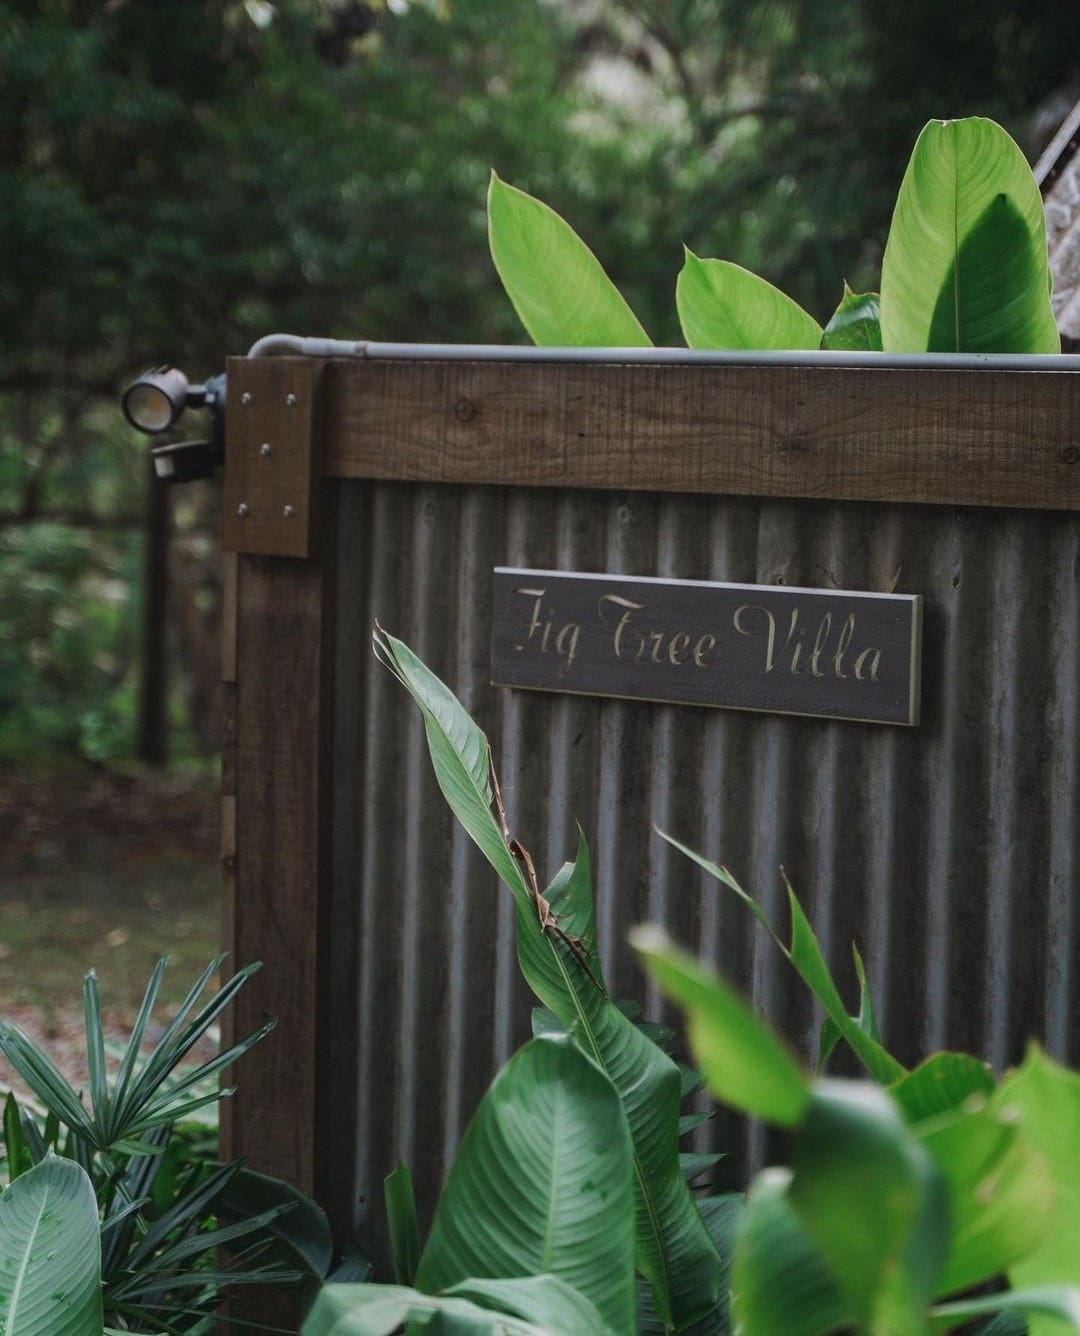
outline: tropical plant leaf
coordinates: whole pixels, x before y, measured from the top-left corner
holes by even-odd
[[[34,1160],[23,1129],[22,1114],[13,1091],[8,1093],[4,1102],[3,1123],[6,1161],[9,1183],[13,1182],[24,1172],[33,1166]]]
[[[732,1277],[732,1307],[737,1330],[744,1336],[817,1336],[850,1326],[854,1316],[853,1304],[841,1291],[788,1199],[791,1171],[784,1169],[768,1169],[756,1177],[736,1232]]]
[[[707,1172],[725,1159],[725,1153],[709,1152],[690,1152],[684,1151],[679,1154],[680,1169],[688,1183],[693,1183]]]
[[[407,1166],[399,1162],[393,1171],[384,1179],[384,1194],[396,1283],[411,1286],[414,1282],[421,1252],[421,1246],[411,1174]]]
[[[0,1022],[0,1052],[50,1112],[54,1112],[70,1129],[92,1144],[96,1144],[94,1125],[79,1096],[43,1051],[15,1026],[9,1022]]]
[[[890,1094],[901,1109],[908,1123],[917,1123],[954,1110],[973,1097],[984,1101],[997,1089],[992,1072],[986,1063],[968,1054],[953,1052],[940,1052],[928,1058],[888,1087]]]
[[[93,1186],[79,1165],[51,1154],[44,1161],[21,1175],[0,1197],[0,1328],[6,1336],[100,1336],[103,1320],[100,1280],[100,1246],[98,1212]]]
[[[451,808],[516,899],[518,957],[524,977],[536,995],[608,1075],[623,1102],[634,1146],[635,1217],[638,1267],[651,1283],[662,1320],[680,1330],[715,1310],[719,1295],[720,1263],[681,1172],[678,1157],[678,1116],[684,1086],[679,1069],[604,992],[597,955],[588,948],[593,901],[587,847],[582,838],[572,874],[561,873],[550,890],[560,918],[561,934],[542,928],[535,901],[492,809],[491,761],[487,740],[446,686],[402,643],[376,627],[375,650],[422,709],[436,779]],[[582,939],[576,953],[566,940],[576,932]]]
[[[633,1270],[632,1149],[625,1114],[610,1081],[567,1036],[530,1040],[499,1073],[466,1130],[438,1203],[430,1235],[417,1270],[416,1287],[427,1294],[441,1293],[472,1278],[496,1280],[553,1274],[591,1301],[608,1328],[620,1333],[632,1327],[634,1307]]]
[[[552,1329],[507,1315],[494,1313],[460,1298],[429,1296],[407,1287],[371,1284],[328,1284],[322,1289],[302,1328],[303,1336],[396,1336],[404,1331],[430,1329],[430,1325],[417,1327],[416,1323],[434,1315],[445,1314],[456,1320],[447,1330],[467,1336],[551,1336]],[[605,1336],[602,1325],[597,1336]]]
[[[888,1053],[874,1035],[873,1030],[848,1014],[814,933],[790,884],[786,882],[791,918],[791,945],[786,946],[759,905],[739,884],[729,871],[705,858],[663,831],[658,831],[661,837],[736,894],[751,911],[803,979],[849,1046],[876,1081],[888,1085],[902,1077],[907,1070]]]
[[[465,1299],[491,1311],[511,1315],[537,1324],[565,1336],[603,1336],[611,1331],[594,1305],[583,1295],[554,1275],[543,1274],[538,1276],[509,1280],[469,1279],[447,1290],[447,1297]]]
[[[953,1293],[997,1276],[1033,1250],[1046,1234],[1055,1189],[1045,1160],[1025,1142],[1014,1119],[1007,1118],[978,1096],[961,1107],[914,1126],[911,1132],[936,1161],[949,1186],[951,1227],[947,1261],[936,1288],[939,1295]]]
[[[973,1299],[967,1299],[937,1306],[932,1313],[934,1330],[944,1331],[986,1314],[1006,1312],[1020,1313],[1031,1317],[1030,1331],[1080,1331],[1080,1289],[1067,1286],[1048,1286],[1029,1287]]]
[[[882,264],[881,325],[884,349],[894,352],[1056,353],[1061,347],[1048,289],[1045,220],[1039,188],[1021,151],[1001,127],[986,119],[972,118],[955,121],[930,121],[918,137],[898,195]]]
[[[236,1222],[263,1216],[268,1212],[281,1210],[267,1225],[266,1237],[274,1246],[266,1252],[265,1260],[288,1266],[300,1265],[321,1281],[329,1271],[334,1251],[329,1222],[322,1208],[309,1196],[282,1180],[240,1166],[222,1166],[237,1169],[226,1181],[214,1204],[214,1209],[223,1221]]]
[[[817,1082],[796,1140],[789,1200],[831,1272],[853,1304],[860,1321],[871,1330],[918,1333],[935,1288],[948,1240],[948,1193],[935,1162],[914,1139],[888,1095],[873,1083],[827,1080]]]
[[[676,286],[676,304],[683,333],[689,347],[703,349],[759,350],[818,349],[823,335],[820,325],[792,299],[759,276],[729,261],[699,258],[687,249]]]
[[[668,996],[684,1009],[693,1054],[712,1093],[728,1104],[780,1126],[794,1127],[804,1118],[810,1096],[809,1080],[787,1049],[724,981],[673,946],[660,929],[648,927],[634,930],[629,940],[650,974]]]
[[[525,193],[505,183],[493,171],[488,192],[489,243],[494,264],[512,305],[535,344],[542,346],[650,347],[649,337],[590,249],[552,208]]]
[[[1043,1217],[1046,1227],[1045,1236],[1036,1248],[1008,1268],[1010,1283],[1018,1289],[1064,1284],[1080,1288],[1080,1135],[1080,1075],[1053,1062],[1036,1044],[1030,1044],[1022,1066],[1005,1077],[992,1104],[1006,1116],[1018,1117],[1022,1139],[1046,1161],[1054,1191],[1053,1201]],[[1036,1314],[1030,1319],[1031,1336],[1047,1336],[1060,1329],[1051,1318]]]
[[[375,652],[414,699],[423,715],[431,760],[440,789],[461,825],[482,851],[519,906],[524,906],[535,914],[522,870],[510,851],[492,809],[493,793],[491,783],[492,767],[487,739],[447,686],[428,669],[406,644],[376,627],[374,639]]]
[[[880,1036],[863,961],[856,945],[852,942],[852,952],[860,993],[859,998],[860,1004],[858,1013],[852,1019],[853,1023],[874,1041],[880,1044]],[[819,1040],[818,1071],[822,1071],[836,1046],[844,1036],[830,1017],[826,1016],[822,1024]]]
[[[877,293],[855,294],[845,282],[842,300],[823,331],[820,345],[823,350],[840,351],[880,351],[882,347],[880,319],[880,299]]]
[[[534,909],[519,906],[517,917],[518,956],[524,977],[593,1059],[606,1071],[623,1101],[634,1145],[635,1209],[638,1266],[651,1284],[662,1321],[681,1330],[713,1312],[720,1296],[720,1263],[684,1178],[678,1148],[680,1104],[684,1087],[678,1067],[618,1005],[601,991],[598,957],[587,958],[588,973],[564,943],[540,931]],[[566,926],[587,924],[593,908],[589,850],[581,836],[573,874],[556,900]]]

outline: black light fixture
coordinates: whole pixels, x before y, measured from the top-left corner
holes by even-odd
[[[146,434],[159,435],[169,430],[188,407],[206,407],[212,412],[210,439],[179,442],[155,447],[152,451],[156,475],[164,481],[183,482],[210,477],[224,459],[224,425],[226,398],[226,378],[224,374],[210,378],[202,385],[191,385],[183,372],[176,368],[164,366],[146,371],[126,389],[122,397],[123,412],[130,424]]]
[[[158,434],[169,429],[189,404],[189,384],[186,376],[177,368],[160,367],[145,372],[125,390],[122,399],[123,411],[131,425],[148,434]]]

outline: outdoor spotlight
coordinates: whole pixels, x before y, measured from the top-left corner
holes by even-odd
[[[149,434],[158,434],[169,429],[189,404],[189,383],[184,373],[175,368],[160,367],[146,372],[130,385],[123,394],[122,408],[129,422],[139,430]]]
[[[175,367],[160,367],[146,372],[129,386],[122,396],[122,407],[126,418],[137,430],[156,436],[170,430],[187,407],[202,407],[211,410],[210,439],[179,442],[158,446],[152,450],[155,472],[163,481],[184,482],[210,477],[224,459],[224,426],[226,395],[226,376],[222,374],[211,378],[201,385],[190,385],[185,374]]]

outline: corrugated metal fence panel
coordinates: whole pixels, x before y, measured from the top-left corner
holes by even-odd
[[[999,1067],[1017,1059],[1029,1034],[1078,1063],[1080,751],[1080,515],[947,508],[355,482],[340,484],[335,707],[333,1005],[342,1017],[332,1063],[341,1119],[339,1208],[379,1219],[382,1178],[399,1158],[413,1167],[422,1213],[429,1212],[453,1150],[487,1081],[528,1032],[529,998],[516,969],[511,902],[451,818],[432,778],[419,712],[369,651],[373,619],[404,639],[455,689],[492,739],[512,827],[549,877],[574,851],[579,821],[592,846],[604,963],[617,996],[646,997],[649,1013],[663,1010],[644,985],[624,941],[631,924],[655,920],[738,982],[798,1045],[811,1052],[818,1020],[801,985],[737,900],[658,839],[654,823],[729,866],[784,925],[783,864],[855,1005],[849,943],[856,939],[866,960],[887,1044],[909,1063],[944,1043],[983,1054]],[[492,567],[496,565],[923,593],[925,606],[922,726],[908,729],[509,691],[488,686]],[[734,1118],[719,1117],[700,1136],[731,1153],[723,1173],[740,1183],[765,1150]]]

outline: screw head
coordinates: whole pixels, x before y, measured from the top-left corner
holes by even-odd
[[[272,446],[268,443],[264,442],[260,446],[259,452],[261,457],[266,458],[270,457],[272,454]]]
[[[1065,464],[1075,464],[1080,462],[1080,446],[1072,445],[1065,448],[1062,452],[1062,459]]]
[[[241,403],[246,406],[251,404],[253,401],[253,395],[249,392],[244,392],[241,396]]]
[[[245,518],[250,514],[250,508],[246,502],[241,502],[237,508],[238,517]]]
[[[297,396],[293,393],[289,393],[286,397],[286,402],[287,406],[292,407],[296,405],[297,401]]]
[[[283,516],[285,519],[289,519],[293,518],[295,513],[292,505],[286,504],[283,508]]]

